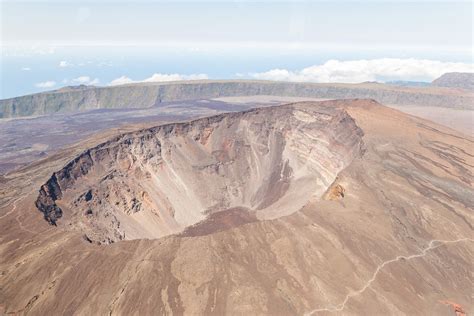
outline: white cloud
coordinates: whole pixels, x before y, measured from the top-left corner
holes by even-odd
[[[121,85],[131,83],[132,83],[136,82],[126,76],[122,76],[113,80],[109,83],[110,86]]]
[[[301,70],[293,71],[285,69],[273,69],[266,72],[248,74],[249,76],[257,79],[268,80],[302,82],[338,82],[355,83],[369,81],[377,81],[382,82],[396,80],[431,81],[447,72],[474,72],[474,64],[463,63],[445,62],[422,59],[407,59],[384,58],[380,59],[344,61],[334,60],[330,60],[321,65],[317,65],[305,68]]]
[[[59,66],[59,67],[63,68],[67,67],[71,67],[72,65],[72,64],[66,61],[60,61]]]
[[[32,69],[29,67],[22,67],[21,70],[24,71],[29,71]]]
[[[108,84],[112,86],[132,83],[145,82],[165,82],[172,81],[195,80],[201,80],[208,79],[208,76],[205,74],[192,74],[188,75],[178,74],[167,74],[155,73],[150,77],[140,81],[133,80],[126,76],[122,76],[113,80]]]
[[[144,80],[142,81],[147,82],[159,82],[170,81],[191,80],[197,80],[208,79],[208,76],[205,74],[193,74],[189,75],[173,74],[166,74],[156,73],[151,76],[151,77]]]
[[[92,79],[88,76],[81,76],[71,80],[72,83],[75,84],[93,85],[100,83],[98,78]]]
[[[39,88],[51,88],[55,86],[56,84],[56,82],[54,81],[43,81],[45,82],[36,83],[35,86]]]

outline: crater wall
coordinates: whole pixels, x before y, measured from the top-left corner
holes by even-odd
[[[339,107],[333,102],[305,102],[214,116],[184,123],[169,124],[122,135],[86,151],[57,172],[41,187],[36,205],[50,224],[81,231],[87,240],[100,243],[109,243],[127,239],[156,238],[180,232],[207,219],[217,218],[224,223],[226,213],[235,215],[237,210],[251,215],[238,218],[272,219],[291,214],[305,205],[310,198],[322,196],[341,170],[363,152],[362,132],[345,110]]]

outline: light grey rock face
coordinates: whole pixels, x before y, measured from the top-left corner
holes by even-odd
[[[290,214],[300,209],[313,197],[320,197],[336,178],[337,174],[362,152],[362,132],[346,112],[332,103],[300,103],[296,104],[219,115],[186,123],[170,124],[123,135],[87,151],[59,171],[42,187],[36,205],[50,223],[81,231],[93,242],[108,243],[124,239],[155,238],[179,232],[215,214],[232,210],[229,214],[246,214],[245,220],[271,219]]]
[[[78,111],[90,109],[143,108],[158,106],[162,103],[172,101],[206,99],[231,96],[252,96],[256,95],[287,96],[333,99],[371,98],[385,104],[412,105],[425,105],[465,109],[472,109],[474,98],[473,94],[453,94],[430,87],[426,88],[406,88],[380,84],[326,84],[250,81],[197,81],[193,82],[159,83],[148,83],[109,87],[85,87],[74,89],[70,88],[13,98],[0,101],[0,118],[5,118],[48,114],[52,113]]]
[[[451,73],[447,73],[436,79],[432,83],[433,86],[441,87],[458,88],[464,89],[469,91],[474,92],[474,73],[458,73],[455,72]]]

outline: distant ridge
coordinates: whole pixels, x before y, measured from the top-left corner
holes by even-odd
[[[93,88],[95,88],[97,87],[92,85],[88,85],[80,84],[82,85],[72,86],[67,86],[60,88],[54,91],[57,91],[64,92],[68,91],[85,90]]]
[[[304,83],[240,80],[200,80],[194,81],[148,83],[142,83],[105,87],[84,86],[72,87],[8,99],[0,100],[0,118],[6,118],[41,115],[61,112],[61,113],[103,108],[145,108],[159,105],[164,102],[185,100],[208,99],[220,97],[235,96],[269,95],[274,96],[291,96],[333,99],[343,99],[370,98],[384,104],[403,105],[425,105],[463,109],[472,109],[474,102],[474,94],[468,92],[464,93],[431,87],[416,88],[412,87],[403,87],[374,83],[350,84],[322,83]]]
[[[410,81],[397,80],[393,81],[387,81],[386,84],[391,85],[407,87],[425,87],[430,86],[430,82],[418,81]]]
[[[468,90],[474,93],[474,73],[465,73],[454,72],[450,73],[446,73],[432,82],[432,86],[442,87],[457,88]]]

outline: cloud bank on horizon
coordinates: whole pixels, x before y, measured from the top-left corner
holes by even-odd
[[[56,85],[56,81],[50,80],[42,82],[40,82],[35,84],[36,87],[39,88],[48,89],[54,87]]]
[[[62,84],[83,85],[98,85],[101,81],[97,78],[92,79],[91,77],[87,76],[80,76],[71,80],[65,79],[62,82]],[[39,88],[46,89],[54,88],[57,84],[57,82],[53,80],[49,80],[41,82],[35,84],[35,87]]]
[[[135,83],[160,82],[234,78],[297,82],[332,83],[359,83],[371,81],[383,82],[396,81],[417,81],[430,82],[448,72],[469,72],[474,73],[474,63],[446,62],[424,59],[417,59],[381,58],[379,59],[367,59],[343,61],[334,59],[329,60],[322,64],[308,67],[298,70],[290,70],[282,68],[277,68],[262,72],[256,72],[245,74],[238,73],[226,78],[211,78],[206,73],[190,74],[168,73],[155,73],[146,79],[136,80],[124,75],[110,81],[105,85],[112,86]],[[71,80],[64,79],[61,84],[74,84],[97,85],[102,81],[97,78],[83,75]],[[57,82],[53,80],[47,80],[35,84],[36,88],[49,89],[57,86]]]
[[[321,65],[316,65],[295,71],[284,69],[274,69],[264,72],[247,74],[249,77],[262,80],[286,81],[297,82],[317,82],[357,83],[371,81],[377,81],[382,82],[402,80],[405,81],[431,81],[448,72],[474,72],[474,64],[454,62],[445,62],[422,59],[414,59],[383,58],[379,59],[343,61],[335,60],[330,60]]]
[[[72,83],[75,84],[94,85],[96,85],[100,82],[98,78],[92,79],[91,77],[87,76],[81,76],[71,80]],[[67,83],[67,81],[64,82]]]
[[[126,76],[122,76],[111,81],[109,84],[111,86],[143,82],[162,82],[175,81],[194,80],[198,80],[209,79],[208,74],[192,74],[188,75],[178,74],[169,74],[155,73],[150,77],[143,80],[139,80],[137,81],[130,78]]]
[[[339,60],[329,60],[323,64],[311,66],[300,70],[293,71],[279,68],[257,73],[241,74],[236,74],[236,77],[263,80],[301,82],[330,83],[358,83],[370,81],[386,82],[391,81],[421,81],[430,82],[444,74],[450,72],[474,72],[474,64],[454,62],[445,62],[423,59],[414,59],[380,58],[382,59],[341,61]],[[108,85],[112,86],[132,83],[147,82],[159,82],[174,81],[197,80],[209,79],[208,74],[193,74],[189,75],[177,74],[169,74],[155,73],[149,78],[142,80],[133,80],[125,75],[111,81]]]

